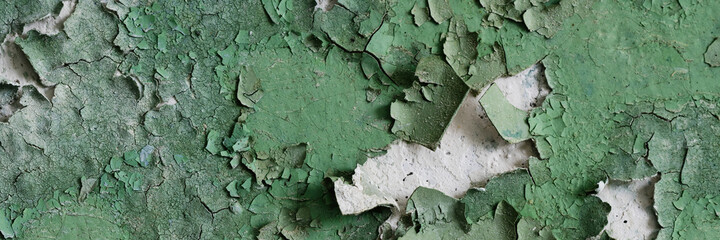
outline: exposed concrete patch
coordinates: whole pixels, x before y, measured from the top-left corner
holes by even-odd
[[[482,94],[470,93],[464,100],[445,133],[437,150],[433,151],[420,145],[399,141],[392,143],[386,155],[370,159],[364,164],[357,167],[352,178],[353,186],[338,179],[335,183],[335,191],[341,211],[345,214],[356,214],[373,208],[378,205],[391,206],[396,214],[404,211],[408,198],[416,188],[421,186],[436,189],[452,197],[461,198],[470,187],[483,187],[489,179],[502,173],[527,166],[527,158],[536,155],[530,140],[514,144],[508,143],[498,134],[479,103]],[[536,101],[543,98],[550,91],[539,88],[545,83],[531,83],[535,81],[543,81],[541,67],[536,65],[515,76],[498,79],[495,83],[502,82],[503,90],[508,91],[504,95],[509,98],[514,98],[511,103],[518,104],[520,109],[529,109],[538,104]],[[531,90],[519,88],[537,88]],[[513,93],[519,90],[523,93]]]
[[[627,182],[611,180],[601,189],[597,195],[601,200],[611,205],[611,210],[608,216],[608,223],[604,229],[610,237],[618,239],[655,239],[659,227],[653,206],[654,185],[660,178],[656,176],[654,177]]]

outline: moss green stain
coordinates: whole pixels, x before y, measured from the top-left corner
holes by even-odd
[[[470,190],[463,199],[454,199],[431,189],[417,189],[397,230],[382,237],[433,238],[581,239],[600,235],[610,207],[592,194],[598,181],[640,179],[660,173],[654,197],[662,239],[717,238],[719,189],[717,184],[719,95],[717,26],[720,3],[713,1],[612,1],[608,0],[510,1],[342,1],[327,10],[315,9],[315,2],[295,0],[207,1],[80,1],[58,35],[47,36],[34,31],[16,40],[44,85],[54,85],[54,96],[48,100],[30,85],[11,87],[22,90],[19,109],[0,128],[0,187],[0,233],[3,238],[148,239],[228,238],[247,239],[375,239],[390,210],[380,208],[355,216],[340,215],[328,178],[341,177],[397,139],[412,141],[434,148],[468,90],[481,90],[496,77],[516,73],[539,61],[544,65],[552,94],[528,116],[511,106],[493,85],[480,101],[495,126],[508,141],[533,140],[541,158],[531,158],[529,169],[510,172],[492,179],[483,190]],[[0,4],[0,34],[21,33],[23,25],[49,14],[56,14],[61,2],[48,0]]]

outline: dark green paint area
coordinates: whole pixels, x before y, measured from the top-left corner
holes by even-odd
[[[414,82],[412,87],[404,90],[405,95],[404,99],[393,102],[390,107],[390,114],[395,120],[391,131],[404,140],[418,143],[433,150],[437,148],[444,132],[466,95],[469,89],[448,64],[438,57],[427,57],[420,60],[415,74],[418,79]]]
[[[439,0],[384,1],[339,1],[325,11],[309,0],[187,1],[80,0],[58,34],[50,36],[33,31],[15,39],[43,83],[55,89],[50,100],[32,86],[0,81],[0,105],[17,107],[0,124],[0,236],[4,238],[123,239],[367,239],[388,238],[425,239],[584,239],[591,236],[610,237],[602,232],[610,207],[592,194],[599,181],[641,179],[660,173],[654,196],[660,239],[716,239],[720,222],[719,192],[720,100],[720,42],[720,1],[514,0],[445,1]],[[357,166],[399,138],[435,148],[467,92],[481,90],[497,77],[517,73],[541,61],[553,94],[528,115],[512,107],[495,86],[480,101],[499,132],[510,142],[532,139],[541,158],[530,158],[528,167],[493,178],[483,190],[471,189],[463,199],[454,199],[434,190],[419,187],[411,197],[407,211],[394,231],[384,223],[391,211],[383,207],[357,215],[340,215],[330,178],[345,177]],[[62,5],[58,0],[0,2],[0,35],[20,34],[25,25],[49,14],[56,15]]]

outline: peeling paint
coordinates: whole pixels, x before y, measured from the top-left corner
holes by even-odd
[[[652,219],[649,204],[657,217],[658,239],[716,239],[720,196],[717,165],[720,120],[716,23],[719,1],[490,0],[332,1],[293,0],[209,1],[143,0],[91,1],[32,0],[0,3],[0,36],[5,37],[0,54],[0,155],[0,228],[1,238],[150,239],[408,239],[478,238],[509,239],[608,239],[628,230],[610,215],[620,210],[637,213],[632,220]],[[654,175],[659,179],[652,189],[653,203],[638,198],[651,190],[634,187]],[[540,72],[527,67],[540,64],[548,84],[526,80]],[[637,235],[652,236],[654,229],[637,227]]]
[[[496,131],[479,102],[482,95],[475,96],[471,93],[463,101],[440,142],[439,147],[434,151],[420,145],[400,141],[391,144],[384,155],[370,159],[364,164],[357,167],[350,184],[339,179],[334,182],[336,194],[341,211],[345,214],[356,214],[373,208],[379,205],[393,206],[397,212],[403,212],[409,197],[417,187],[436,189],[451,197],[461,198],[469,188],[483,186],[489,179],[502,173],[523,167],[528,167],[527,159],[536,154],[530,142],[507,143]],[[506,88],[514,102],[524,105],[534,104],[538,98],[543,98],[538,87],[544,85],[542,74],[527,74],[539,67],[533,66],[520,75],[496,80],[496,84],[503,82],[504,86],[519,86],[519,82],[526,84],[524,88]],[[536,94],[518,94],[514,92],[530,92]]]

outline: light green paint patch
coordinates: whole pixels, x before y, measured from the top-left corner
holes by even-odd
[[[511,143],[515,143],[530,139],[529,127],[527,123],[528,113],[514,107],[506,98],[497,86],[498,85],[491,85],[487,90],[479,101],[488,116],[500,135],[506,140]]]
[[[481,223],[471,225],[471,230],[467,235],[481,238],[488,237],[494,239],[499,239],[510,240],[517,239],[517,232],[516,228],[519,215],[517,211],[510,205],[503,201],[502,201],[495,207],[492,219],[489,213]]]
[[[551,232],[550,228],[547,227],[543,224],[534,220],[527,218],[523,218],[518,221],[517,226],[517,232],[519,240],[531,240],[538,239],[547,240],[551,240],[555,239]]]
[[[413,225],[401,239],[439,239],[453,237],[458,237],[464,235],[463,229],[464,225],[459,218],[460,205],[457,200],[445,195],[437,190],[419,187],[413,193],[408,201],[406,213],[411,215],[413,221]]]
[[[527,10],[528,7],[530,7],[529,4],[518,4],[526,1],[514,0],[507,1],[503,0],[480,0],[480,4],[487,9],[492,13],[515,21],[522,21],[521,16],[523,11]],[[516,8],[516,5],[521,8]]]
[[[436,23],[441,24],[452,17],[452,10],[448,1],[444,0],[427,0],[427,5],[430,12],[430,15]]]
[[[168,40],[167,34],[164,32],[157,36],[157,49],[162,52],[164,53],[167,52],[167,48]]]
[[[41,18],[50,13],[56,13],[62,5],[61,0],[43,0],[41,1],[21,1],[7,2],[0,7],[0,36],[5,36],[10,33],[18,31],[20,26],[34,21]]]
[[[134,150],[128,150],[130,151],[126,151],[123,155],[124,163],[133,167],[139,167],[138,163],[139,161],[139,154]]]
[[[207,141],[205,149],[211,153],[214,154],[219,154],[221,150],[222,147],[220,138],[221,136],[219,132],[214,130],[212,130],[208,133],[207,137]]]
[[[477,56],[477,33],[468,32],[468,29],[464,21],[452,19],[447,35],[443,44],[443,52],[446,57],[446,61],[450,64],[458,75],[459,76],[464,76],[468,75],[469,68],[474,63]]]
[[[417,1],[413,7],[411,11],[412,14],[414,18],[414,22],[417,26],[421,26],[422,25],[430,19],[429,12],[427,4],[427,2],[423,1]]]
[[[237,98],[243,106],[251,107],[251,108],[255,106],[256,102],[260,100],[264,94],[261,88],[261,81],[255,75],[252,69],[246,68],[243,72],[242,70],[238,81],[237,94]]]
[[[32,208],[33,215],[26,211],[23,217],[28,217],[27,222],[23,223],[23,233],[20,237],[24,239],[41,239],[45,238],[68,239],[131,239],[130,233],[121,227],[113,216],[116,211],[110,203],[94,194],[90,194],[87,198],[85,202],[66,202],[59,206],[48,208],[42,205]],[[73,194],[67,192],[57,195],[57,199],[51,199],[46,203],[50,203],[65,196]]]
[[[718,163],[716,155],[716,149],[712,146],[716,136],[716,129],[707,129],[702,126],[715,125],[719,121],[715,114],[714,106],[718,104],[717,97],[705,97],[685,98],[684,109],[675,113],[662,110],[657,110],[651,113],[644,113],[638,117],[638,121],[632,123],[632,127],[640,135],[648,135],[653,137],[647,142],[648,158],[661,174],[661,179],[656,185],[655,197],[656,201],[655,206],[658,212],[658,221],[663,228],[659,231],[659,238],[712,238],[717,236],[716,227],[718,220],[716,198],[720,192],[714,185],[712,176],[716,174],[715,167]],[[667,114],[672,116],[669,121],[659,117]]]
[[[2,234],[3,238],[10,239],[8,238],[13,238],[15,235],[14,231],[12,227],[10,219],[8,219],[7,213],[3,208],[3,210],[0,214],[0,234]]]
[[[704,58],[706,63],[713,67],[717,67],[720,66],[720,42],[716,38],[708,47],[706,53],[705,51]]]
[[[479,90],[485,87],[489,83],[498,78],[508,74],[506,67],[504,52],[498,44],[495,44],[488,49],[488,53],[481,56],[479,55],[474,64],[468,67],[468,74],[472,76],[466,80],[466,84],[475,90]],[[479,49],[483,45],[478,45]]]
[[[112,157],[109,164],[105,167],[105,172],[109,173],[117,171],[119,171],[122,165],[123,161],[121,158],[117,157]]]
[[[246,30],[239,30],[234,40],[236,44],[250,44],[250,32]]]
[[[361,23],[356,22],[356,18],[357,14],[345,8],[340,7],[336,7],[327,12],[317,12],[314,17],[314,23],[316,27],[320,29],[329,36],[330,40],[335,44],[349,51],[362,51],[367,44],[369,38],[362,33],[373,32],[382,23],[379,21],[366,20]],[[369,9],[365,9],[365,14],[370,14]]]
[[[226,191],[227,190],[229,195],[232,197],[240,197],[240,196],[237,191],[237,182],[236,180],[232,180],[226,187]]]

